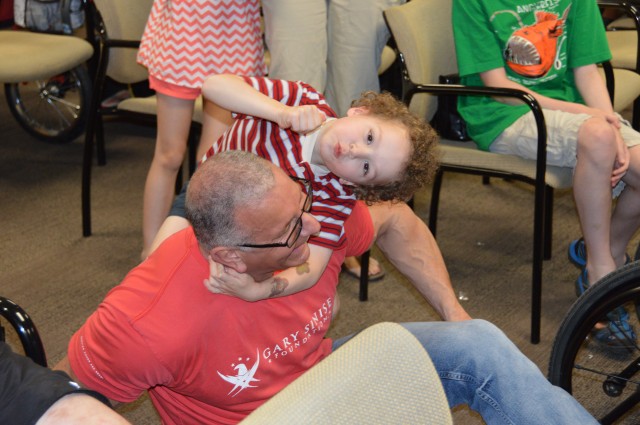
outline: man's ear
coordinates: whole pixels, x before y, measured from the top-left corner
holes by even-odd
[[[239,273],[245,273],[247,268],[245,263],[237,248],[229,247],[215,247],[209,251],[210,257],[217,263],[230,268],[234,270]]]
[[[367,114],[369,113],[369,109],[366,107],[353,107],[347,110],[347,116],[353,116],[363,114]]]

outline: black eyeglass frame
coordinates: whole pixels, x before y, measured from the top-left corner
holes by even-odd
[[[310,181],[306,179],[290,176],[291,179],[295,181],[300,182],[304,185],[306,192],[306,198],[303,205],[302,211],[295,224],[291,232],[285,242],[262,244],[239,244],[238,247],[257,248],[271,248],[286,247],[291,248],[299,238],[303,227],[302,220],[303,215],[311,210],[313,190]]]

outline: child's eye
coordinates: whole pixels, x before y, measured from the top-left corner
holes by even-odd
[[[369,162],[367,161],[365,161],[363,165],[363,171],[364,171],[363,175],[366,176],[368,174],[369,170]]]
[[[367,135],[367,145],[370,145],[373,141],[373,135],[371,131],[369,131],[369,133]]]

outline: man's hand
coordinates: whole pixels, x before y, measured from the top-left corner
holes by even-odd
[[[319,110],[316,106],[312,105],[302,105],[304,106],[286,107],[278,116],[277,124],[282,128],[290,128],[294,131],[303,134],[309,133],[322,125],[326,120],[325,114]]]

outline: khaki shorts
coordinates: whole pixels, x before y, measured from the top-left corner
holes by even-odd
[[[580,126],[592,115],[584,114],[576,114],[559,111],[543,109],[547,130],[547,165],[575,168],[576,162],[577,136]],[[490,152],[516,155],[528,159],[537,159],[537,131],[533,114],[529,112],[523,116],[502,132],[490,146]],[[640,133],[634,130],[628,122],[618,115],[622,123],[621,134],[627,146],[631,147],[640,144]]]

